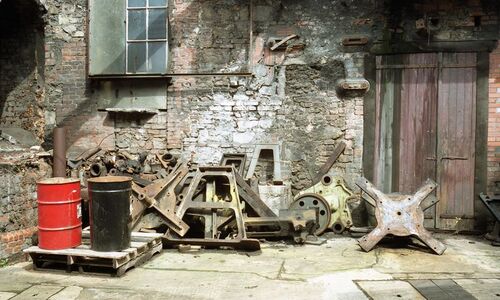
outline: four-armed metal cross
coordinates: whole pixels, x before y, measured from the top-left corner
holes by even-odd
[[[378,224],[375,229],[358,240],[359,244],[364,251],[370,251],[382,238],[388,234],[399,236],[413,236],[419,239],[433,251],[440,256],[446,250],[446,246],[432,237],[431,233],[426,230],[423,225],[424,217],[424,210],[436,204],[438,201],[434,201],[425,207],[421,207],[421,203],[430,195],[437,185],[434,181],[428,179],[418,190],[414,195],[406,195],[394,193],[390,194],[385,194],[379,190],[365,178],[361,177],[355,183],[369,196],[374,200],[364,198],[370,204],[375,207],[375,216]]]

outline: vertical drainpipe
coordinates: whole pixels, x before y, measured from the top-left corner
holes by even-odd
[[[53,161],[53,177],[66,177],[66,163],[67,165],[66,158],[66,128],[62,127],[55,127],[53,134],[54,138]]]

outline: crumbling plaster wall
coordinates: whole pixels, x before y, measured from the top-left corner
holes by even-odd
[[[168,147],[180,149],[187,155],[192,155],[196,163],[207,164],[218,163],[223,153],[240,152],[251,154],[255,144],[279,143],[282,148],[282,166],[295,191],[304,188],[333,151],[335,145],[342,141],[347,142],[347,148],[335,167],[335,171],[345,175],[350,184],[361,172],[363,113],[361,95],[340,96],[336,89],[336,79],[348,77],[363,77],[363,63],[364,53],[342,53],[340,43],[341,36],[354,32],[369,32],[371,24],[351,25],[360,18],[364,19],[369,11],[356,9],[372,5],[371,1],[359,1],[351,4],[350,10],[337,10],[340,4],[335,1],[320,1],[316,3],[301,1],[254,1],[253,41],[249,58],[245,54],[245,47],[239,50],[240,55],[234,55],[232,59],[238,59],[239,70],[249,70],[255,77],[179,78],[174,78],[168,92]],[[174,45],[173,53],[191,53],[186,56],[174,56],[171,60],[174,71],[185,71],[185,67],[193,68],[191,61],[208,61],[206,50],[212,46],[201,44],[208,38],[204,37],[199,41],[193,40],[196,51],[181,49],[190,47],[183,45]],[[203,27],[211,25],[201,14],[186,9],[193,14],[180,24],[172,21],[173,38],[184,36],[195,27],[203,31]],[[295,33],[299,37],[290,41],[288,49],[270,52],[268,41],[271,37],[282,38]],[[231,22],[236,18],[247,22],[249,5],[239,2],[231,19],[219,18],[219,22]],[[248,42],[248,26],[242,26],[241,39]],[[197,1],[176,1],[184,6],[195,5]],[[231,70],[231,66],[219,65],[215,71]]]

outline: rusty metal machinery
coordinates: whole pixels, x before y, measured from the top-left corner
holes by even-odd
[[[245,217],[244,220],[247,236],[253,238],[275,238],[292,237],[295,242],[301,244],[305,242],[308,236],[314,235],[318,227],[318,209],[289,209],[287,210],[280,210],[279,217]]]
[[[318,225],[314,233],[317,235],[319,235],[325,232],[329,225],[331,220],[330,208],[328,203],[321,195],[312,193],[302,193],[292,202],[289,208],[292,210],[299,209],[315,209],[318,213],[317,212],[318,221]]]
[[[306,207],[318,207],[320,215],[320,227],[318,230],[317,234],[323,233],[326,229],[330,228],[336,233],[341,233],[346,229],[352,226],[353,222],[352,221],[351,213],[348,206],[348,201],[357,198],[350,189],[346,187],[345,181],[342,177],[329,175],[328,174],[322,176],[320,181],[311,187],[299,193],[290,207],[293,208],[301,207],[301,203],[307,202],[308,206]],[[326,202],[328,205],[322,205],[321,202]],[[325,211],[329,213],[322,215]],[[319,202],[319,206],[314,204]]]
[[[500,246],[500,195],[497,194],[493,195],[489,195],[481,193],[480,195],[480,199],[495,218],[495,224],[492,232],[487,234],[486,233],[486,238],[492,241],[492,245],[496,246]]]
[[[158,219],[152,218],[151,214],[158,216],[162,223],[175,232],[183,237],[189,229],[189,226],[178,217],[174,213],[177,202],[177,199],[174,190],[175,188],[188,172],[189,168],[187,163],[179,163],[173,171],[164,179],[158,180],[144,187],[140,187],[136,182],[133,182],[132,189],[137,196],[137,200],[132,202],[132,224],[135,229],[152,229],[160,226]]]
[[[220,164],[220,166],[233,166],[237,171],[237,172],[243,176],[244,168],[245,170],[246,158],[246,154],[242,153],[235,153],[233,154],[223,154]]]
[[[260,244],[258,240],[248,238],[245,229],[242,212],[243,208],[239,197],[234,168],[230,167],[200,167],[194,175],[184,198],[176,208],[175,215],[190,225],[191,229],[183,236],[171,233],[166,236],[164,240],[165,244],[170,245],[188,244],[209,247],[228,247],[237,249],[254,250],[260,250]]]
[[[253,238],[278,238],[291,237],[298,243],[303,243],[308,236],[314,234],[318,226],[318,217],[321,210],[314,208],[309,210],[302,208],[281,211],[279,217],[263,202],[259,195],[244,179],[245,154],[226,154],[220,163],[227,166],[191,168],[190,164],[169,153],[131,155],[125,151],[111,150],[101,153],[99,147],[88,151],[68,163],[73,173],[85,181],[89,178],[111,175],[120,175],[132,177],[131,218],[131,226],[134,231],[152,231],[165,233],[164,243],[169,245],[188,244],[210,247],[227,247],[250,250],[260,249],[260,242]]]
[[[377,222],[377,226],[368,234],[362,237],[358,240],[360,247],[365,251],[370,251],[381,240],[387,235],[391,234],[395,236],[412,236],[417,238],[427,246],[434,252],[439,255],[443,254],[446,249],[446,246],[432,237],[431,233],[426,230],[423,225],[424,217],[423,208],[421,207],[422,202],[433,192],[437,185],[435,182],[429,179],[420,187],[414,195],[405,195],[397,193],[385,194],[379,190],[371,183],[366,179],[361,177],[355,182],[371,199],[369,200],[363,197],[369,204],[375,207],[375,215]],[[428,208],[437,203],[435,200],[431,205],[422,205],[424,208]]]

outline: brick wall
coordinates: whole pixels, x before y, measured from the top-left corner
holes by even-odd
[[[361,174],[362,140],[362,96],[346,97],[337,94],[335,80],[346,77],[362,77],[364,54],[339,54],[340,31],[348,33],[354,16],[346,15],[343,24],[336,23],[335,18],[314,9],[311,4],[268,3],[263,1],[254,2],[254,38],[249,54],[249,5],[248,1],[228,6],[226,0],[200,4],[197,0],[175,1],[171,22],[172,40],[182,40],[182,43],[173,43],[171,61],[173,72],[206,71],[251,71],[254,77],[236,77],[174,78],[168,90],[167,147],[182,150],[185,156],[192,156],[195,162],[202,164],[218,163],[223,153],[243,152],[251,155],[255,144],[278,143],[282,149],[281,158],[285,178],[290,180],[294,192],[310,184],[311,177],[326,160],[340,140],[348,144],[334,171],[345,175],[351,186],[354,179]],[[268,43],[270,39],[285,37],[293,33],[300,37],[289,41],[292,46],[286,51],[270,52]],[[334,12],[335,4],[324,1],[325,11]],[[185,39],[194,30],[204,34]],[[360,26],[357,30],[366,31],[369,26]],[[183,12],[178,17],[175,12]],[[213,14],[214,8],[219,14]]]
[[[490,55],[489,95],[489,109],[488,132],[488,192],[500,192],[500,181],[498,185],[494,183],[500,180],[500,46],[497,47]]]
[[[11,261],[20,258],[20,250],[32,245],[32,237],[37,231],[37,211],[36,188],[36,182],[42,178],[50,176],[51,170],[50,166],[43,161],[33,160],[24,160],[4,162],[0,161],[0,259],[9,258]]]
[[[42,140],[44,125],[43,104],[44,100],[43,93],[43,81],[39,71],[43,69],[43,61],[37,57],[37,52],[44,51],[40,44],[43,39],[43,31],[42,20],[36,4],[28,1],[19,1],[8,0],[0,2],[0,116],[0,127],[20,127],[33,133]]]
[[[102,145],[105,148],[114,148],[114,123],[106,112],[98,111],[97,101],[91,97],[93,91],[90,80],[88,80],[86,70],[87,56],[87,45],[85,36],[86,28],[86,7],[87,1],[81,0],[75,1],[49,0],[45,2],[48,10],[44,17],[46,22],[45,29],[45,81],[46,107],[45,111],[46,123],[46,133],[45,140],[50,146],[52,138],[52,129],[56,126],[65,126],[69,129],[68,141],[70,155],[76,155],[84,150],[95,146],[105,139]]]

